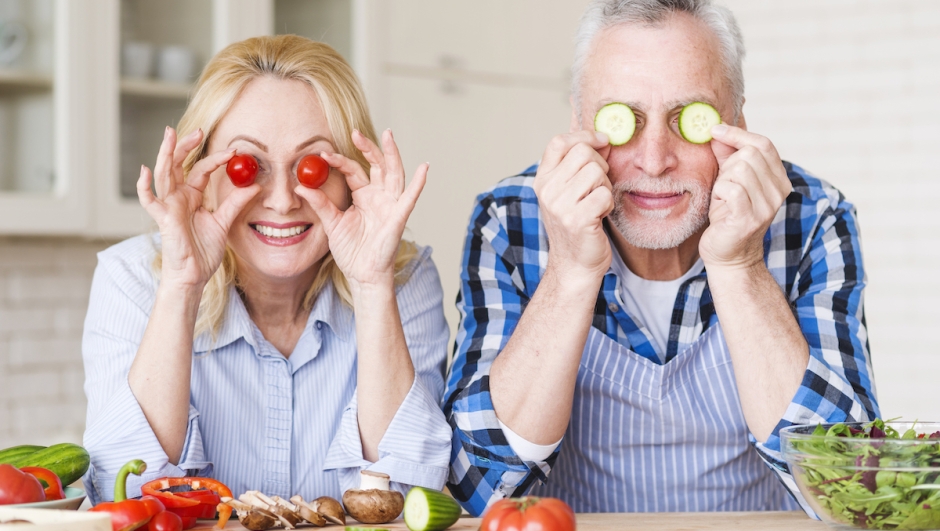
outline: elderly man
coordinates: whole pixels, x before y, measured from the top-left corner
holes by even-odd
[[[782,160],[769,139],[747,130],[743,112],[742,39],[731,13],[705,0],[597,0],[582,17],[574,65],[571,132],[552,138],[539,164],[479,195],[468,229],[458,305],[462,318],[444,407],[454,431],[449,488],[470,512],[477,515],[497,499],[526,493],[561,498],[579,512],[753,510],[797,508],[784,485],[795,490],[780,453],[779,429],[792,424],[868,420],[878,415],[862,302],[864,278],[854,208],[833,186]],[[636,116],[636,132],[627,143],[615,147],[592,126],[596,112],[612,101],[627,104]],[[679,112],[691,102],[708,102],[725,122],[712,128],[712,141],[695,145],[682,137],[677,124]]]

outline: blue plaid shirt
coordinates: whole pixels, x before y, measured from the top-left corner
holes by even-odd
[[[448,488],[471,514],[479,514],[498,498],[523,495],[536,480],[545,481],[558,455],[558,449],[544,462],[522,461],[511,448],[496,419],[489,388],[490,365],[508,341],[527,304],[536,291],[548,261],[548,243],[532,184],[538,166],[532,166],[520,175],[506,179],[478,197],[468,228],[457,305],[461,318],[443,407],[454,433]],[[810,347],[810,359],[799,390],[769,439],[763,444],[749,437],[757,452],[794,493],[794,484],[780,453],[779,429],[794,424],[870,420],[878,415],[863,307],[864,274],[854,208],[837,189],[794,165],[784,162],[793,189],[774,219],[764,239],[765,262],[786,296]],[[707,270],[683,283],[676,299],[665,358],[667,362],[719,321],[707,283]],[[609,270],[602,282],[593,313],[593,326],[620,344],[657,363],[661,363],[648,332],[616,303],[617,277]]]

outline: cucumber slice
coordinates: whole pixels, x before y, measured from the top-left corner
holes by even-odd
[[[719,113],[710,104],[702,102],[693,102],[683,107],[678,118],[678,123],[679,131],[683,138],[692,143],[701,144],[709,142],[712,138],[711,131],[712,127],[721,123],[721,119]]]
[[[404,520],[408,528],[412,531],[441,531],[453,525],[459,518],[461,511],[457,502],[451,497],[439,491],[420,487],[413,487],[406,496],[404,507]]]
[[[601,108],[595,115],[594,124],[596,131],[604,133],[608,136],[610,144],[616,146],[626,144],[632,137],[635,131],[636,125],[636,118],[631,108],[625,104],[621,103],[610,103]]]

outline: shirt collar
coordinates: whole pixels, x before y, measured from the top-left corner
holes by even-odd
[[[214,340],[210,332],[204,332],[194,339],[193,352],[200,353],[225,347],[243,337],[252,347],[258,348],[253,332],[254,326],[241,297],[234,286],[230,286],[222,326]],[[353,336],[355,323],[352,309],[343,303],[332,283],[328,282],[317,297],[307,322],[305,333],[310,333],[317,323],[325,323],[336,336],[347,342]]]

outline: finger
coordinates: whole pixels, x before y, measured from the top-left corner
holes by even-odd
[[[328,237],[330,235],[343,214],[322,190],[307,188],[299,184],[295,189],[295,193],[305,199],[318,217]]]
[[[565,158],[567,154],[575,145],[582,144],[586,144],[595,149],[599,149],[607,146],[609,142],[606,135],[593,131],[582,130],[577,132],[564,134],[555,136],[547,146],[540,163],[540,171],[551,171]]]
[[[565,184],[565,194],[576,200],[576,202],[581,201],[598,187],[605,187],[612,191],[612,187],[605,171],[597,163],[592,161],[579,170],[576,175]]]
[[[151,189],[151,184],[152,176],[149,169],[142,164],[140,176],[137,182],[137,192],[139,201],[141,205],[155,221],[159,222],[165,214],[166,210],[164,205],[156,199]]]
[[[165,134],[156,161],[153,174],[155,182],[156,196],[162,198],[173,192],[176,183],[172,176],[173,157],[172,156],[176,143],[175,131],[168,126],[165,130]]]
[[[337,153],[330,153],[322,152],[320,155],[331,167],[337,169],[345,178],[350,190],[354,192],[370,183],[361,165],[357,162]]]
[[[398,203],[401,209],[401,212],[405,220],[409,217],[415,206],[418,199],[426,184],[429,167],[429,163],[423,163],[418,168],[408,186],[401,195]]]
[[[742,185],[728,180],[717,182],[712,189],[712,199],[724,202],[730,214],[737,215],[745,215],[753,210],[750,198]]]
[[[399,150],[393,136],[391,129],[387,129],[382,137],[384,158],[386,166],[385,185],[396,197],[400,196],[405,185],[405,176],[400,154]]]
[[[357,130],[353,130],[352,139],[355,147],[361,151],[371,166],[370,173],[370,180],[380,186],[384,186],[384,176],[386,172],[386,166],[383,153],[375,143]]]
[[[210,180],[212,173],[225,164],[235,155],[236,148],[228,148],[230,149],[213,153],[195,163],[190,171],[187,182],[191,186],[203,193]]]
[[[201,128],[199,128],[178,141],[173,155],[174,167],[182,167],[183,162],[190,153],[199,146],[202,140],[203,136]],[[183,182],[183,175],[181,169],[178,174],[174,174],[177,183]]]
[[[597,187],[590,192],[579,204],[584,210],[586,214],[592,218],[602,219],[610,214],[614,207],[612,191],[604,187]]]
[[[263,187],[256,183],[247,187],[241,188],[237,188],[229,193],[225,199],[214,212],[213,217],[222,228],[227,233],[237,216],[252,199],[259,194]]]
[[[718,124],[712,128],[713,141],[711,145],[720,166],[733,152],[748,146],[758,149],[767,160],[779,160],[779,156],[772,142],[765,137],[728,124]]]
[[[609,166],[606,160],[596,151],[591,146],[581,143],[572,147],[566,156],[556,168],[555,173],[562,177],[562,182],[568,181],[584,167],[593,163],[599,166],[605,174],[609,171]]]

